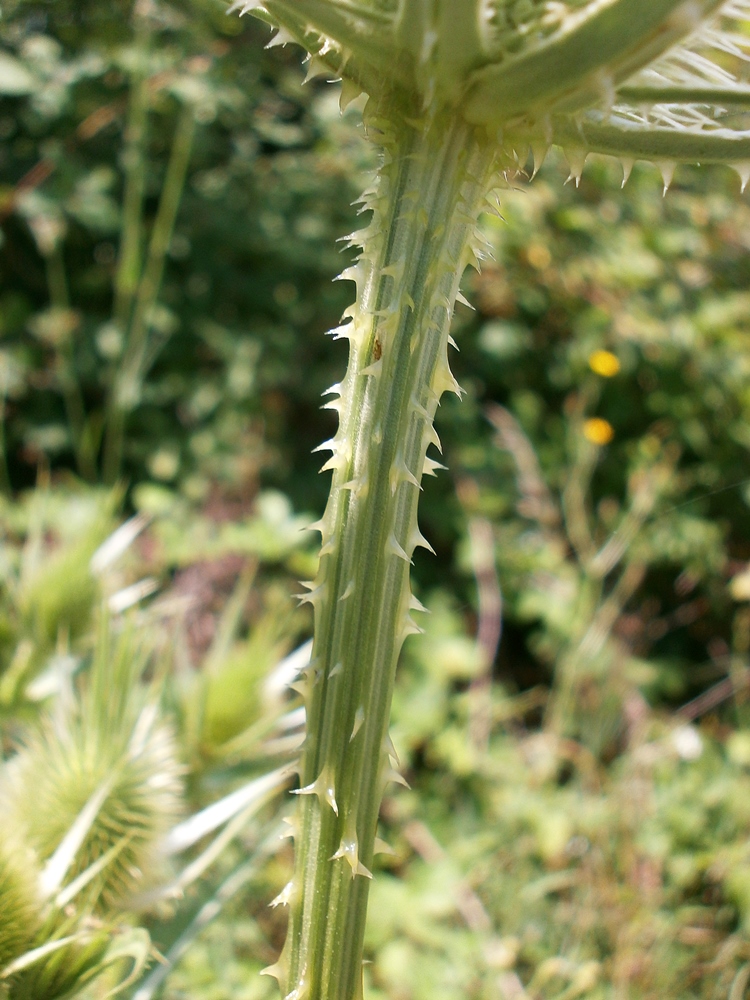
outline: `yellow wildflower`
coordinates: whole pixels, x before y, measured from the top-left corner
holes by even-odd
[[[587,440],[596,445],[603,446],[611,442],[614,437],[614,429],[608,421],[599,417],[586,420],[583,426],[583,433]]]
[[[593,372],[603,377],[608,378],[613,377],[619,373],[621,366],[619,359],[612,352],[605,350],[596,350],[590,355],[588,360],[589,366]]]

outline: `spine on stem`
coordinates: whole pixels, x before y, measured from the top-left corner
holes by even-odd
[[[266,972],[277,977],[286,1000],[356,1000],[362,993],[362,946],[379,808],[386,783],[401,780],[387,730],[397,658],[406,636],[419,630],[411,615],[421,607],[410,592],[409,567],[416,546],[429,547],[416,523],[421,478],[438,464],[426,455],[431,444],[440,445],[432,423],[441,393],[459,390],[448,364],[449,327],[463,269],[480,257],[475,224],[495,172],[496,144],[486,133],[449,114],[410,118],[385,105],[367,115],[368,132],[382,148],[382,161],[376,186],[362,197],[363,211],[372,212],[370,224],[350,239],[363,250],[356,264],[341,276],[357,283],[356,301],[333,336],[350,340],[349,368],[342,383],[331,388],[329,407],[339,412],[339,432],[323,446],[331,454],[322,469],[334,472],[330,498],[318,527],[322,536],[319,570],[303,598],[314,607],[315,633],[312,661],[299,682],[307,710],[307,736],[300,766],[299,811],[293,822],[296,851],[294,879],[278,899],[291,907],[288,936],[280,961]]]

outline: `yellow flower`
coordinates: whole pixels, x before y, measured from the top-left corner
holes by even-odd
[[[588,360],[589,366],[594,373],[606,378],[610,378],[618,374],[621,367],[619,359],[610,351],[602,350],[596,350],[590,355]]]
[[[596,445],[603,446],[611,442],[614,437],[614,429],[608,421],[602,418],[591,418],[586,420],[583,426],[583,433],[587,440]]]

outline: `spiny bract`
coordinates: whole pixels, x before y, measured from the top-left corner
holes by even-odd
[[[726,162],[738,168],[744,184],[750,172],[750,89],[742,78],[750,50],[750,0],[428,0],[238,0],[231,9],[252,12],[279,29],[270,45],[296,41],[311,53],[311,73],[328,72],[345,80],[345,100],[361,89],[374,97],[401,91],[405,107],[450,108],[470,122],[497,131],[498,145],[524,155],[532,148],[537,166],[550,144],[558,143],[568,150],[576,177],[589,151],[621,157],[627,173],[633,160],[644,159],[665,166],[665,184],[674,162]]]

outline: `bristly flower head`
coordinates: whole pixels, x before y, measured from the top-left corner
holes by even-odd
[[[0,971],[29,947],[41,918],[41,903],[38,897],[38,874],[33,855],[16,836],[14,831],[0,830]]]
[[[238,0],[231,9],[254,13],[279,29],[271,44],[299,43],[311,53],[311,69],[344,78],[347,95],[359,89],[376,98],[386,93],[403,95],[404,110],[449,107],[470,122],[497,131],[504,148],[533,149],[537,160],[552,142],[564,146],[581,164],[589,152],[597,151],[621,157],[627,170],[635,158],[662,164],[667,184],[674,162],[725,162],[736,166],[744,180],[750,172],[750,88],[742,79],[750,51],[750,0]]]
[[[10,796],[15,818],[40,859],[48,861],[88,802],[101,791],[99,808],[69,870],[67,882],[111,856],[98,878],[92,881],[87,897],[96,900],[97,909],[118,907],[153,878],[163,863],[158,850],[163,837],[180,814],[182,801],[181,770],[171,732],[146,709],[136,721],[128,744],[108,742],[107,735],[92,726],[85,713],[73,713],[64,726],[48,724],[24,748],[14,763],[15,795]]]
[[[88,872],[98,872],[75,901],[98,910],[116,907],[127,901],[130,894],[141,890],[162,866],[160,843],[183,809],[182,770],[172,732],[160,716],[155,702],[149,702],[139,678],[146,661],[128,631],[113,639],[107,621],[100,627],[100,639],[91,669],[90,682],[79,696],[73,695],[24,740],[25,744],[5,768],[0,789],[0,835],[13,828],[34,852],[43,869],[42,886],[50,877],[49,868],[85,814],[89,814],[74,851],[55,880],[56,890]]]

